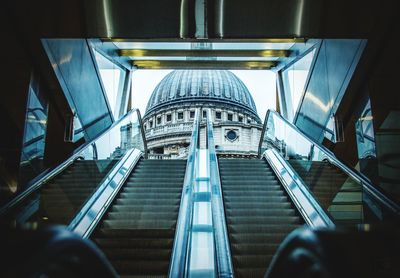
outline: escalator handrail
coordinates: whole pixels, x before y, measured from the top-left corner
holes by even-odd
[[[99,223],[123,185],[124,185],[130,174],[137,164],[140,159],[143,155],[141,151],[137,149],[129,149],[124,155],[107,175],[107,176],[100,184],[96,190],[84,204],[78,213],[74,217],[68,225],[68,229],[80,235],[84,238],[89,238],[89,237]]]
[[[212,212],[213,220],[216,255],[217,260],[216,261],[218,277],[233,277],[233,265],[231,257],[230,246],[227,229],[224,206],[222,198],[222,191],[218,163],[218,158],[216,153],[213,130],[213,124],[210,110],[207,110],[207,126],[206,124],[207,131],[207,144],[209,151],[210,177],[212,196]]]
[[[180,204],[172,253],[168,277],[186,277],[187,255],[190,254],[189,245],[190,230],[192,218],[192,184],[195,173],[195,164],[198,147],[199,149],[200,127],[200,111],[197,109],[195,113],[195,119],[193,123],[193,127],[187,161],[183,187]]]
[[[287,161],[281,156],[277,150],[272,148],[265,151],[262,156],[266,160],[273,170],[293,203],[297,208],[299,213],[307,224],[312,227],[317,227],[334,228],[335,226],[334,222],[331,218],[321,206],[307,187]]]
[[[322,151],[327,157],[330,163],[337,167],[357,182],[372,196],[388,209],[397,215],[400,215],[400,206],[383,193],[375,186],[372,183],[369,178],[364,175],[356,170],[352,167],[339,160],[334,153],[319,143],[315,141],[297,127],[291,123],[274,110],[268,110],[265,117],[264,124],[260,139],[259,146],[259,157],[261,157],[262,146],[265,133],[267,128],[268,120],[271,114],[275,115],[299,134],[310,143]]]
[[[79,159],[82,153],[104,135],[116,126],[127,117],[134,113],[137,113],[139,124],[143,130],[143,126],[141,120],[140,111],[137,109],[133,109],[128,112],[122,117],[118,120],[113,123],[109,128],[87,143],[77,148],[71,156],[63,162],[55,167],[46,170],[40,175],[32,181],[30,185],[28,185],[26,189],[16,196],[5,205],[0,208],[0,216],[4,215],[27,198],[32,194],[37,191],[45,184],[63,171],[72,164],[75,160]],[[147,145],[144,133],[142,129],[142,137],[144,145],[145,155],[147,154]]]

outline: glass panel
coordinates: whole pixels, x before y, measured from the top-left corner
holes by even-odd
[[[61,224],[68,225],[88,199],[96,190],[116,163],[120,160],[127,151],[135,148],[144,151],[144,144],[137,112],[133,110],[121,120],[117,122],[107,131],[101,136],[76,154],[78,158],[68,167],[62,172],[42,186],[39,190],[29,196],[12,214],[12,218],[16,225],[22,225],[34,227],[40,226],[46,224]]]
[[[43,97],[40,92],[39,86],[33,78],[29,88],[24,134],[23,145],[21,154],[19,180],[18,185],[18,191],[22,191],[28,183],[31,180],[37,176],[43,171],[45,170],[43,163],[45,148],[45,138],[47,125],[48,103]],[[17,188],[10,188],[10,190],[15,192]]]
[[[374,133],[372,112],[371,109],[370,102],[369,99],[361,115],[358,119],[355,124],[356,138],[360,171],[368,177],[375,183],[379,183],[379,177],[377,163],[377,158],[375,142],[375,137]]]
[[[269,111],[267,122],[267,127],[262,144],[262,151],[271,148],[275,148],[285,158],[312,193],[321,206],[325,209],[334,221],[335,225],[351,225],[373,223],[389,217],[389,213],[382,206],[380,202],[375,199],[361,186],[360,182],[354,179],[339,168],[329,162],[327,152],[322,148],[312,143],[293,126],[287,122],[275,112]]]
[[[122,92],[124,83],[125,75],[125,71],[109,60],[97,51],[94,51],[96,59],[97,64],[99,69],[102,81],[103,86],[105,90],[110,108],[113,114],[116,120],[118,116],[119,107],[117,107],[118,102],[118,98],[122,98]]]
[[[313,49],[313,50],[291,66],[282,73],[283,82],[285,93],[286,100],[290,100],[291,106],[287,108],[293,111],[292,115],[294,116],[297,110],[299,103],[304,92],[305,86],[306,81],[308,76],[315,52],[317,50]]]

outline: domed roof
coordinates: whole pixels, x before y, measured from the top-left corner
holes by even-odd
[[[236,106],[246,110],[257,117],[256,107],[253,99],[247,88],[242,81],[231,72],[227,70],[175,70],[168,74],[164,78],[157,86],[153,92],[148,102],[145,115],[149,113],[170,104],[192,102],[221,102]]]

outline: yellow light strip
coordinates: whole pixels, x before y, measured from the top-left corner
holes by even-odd
[[[201,40],[201,42],[210,43],[268,43],[302,43],[306,42],[306,38],[260,38],[258,39],[207,39]],[[200,41],[197,39],[185,39],[177,38],[173,39],[169,38],[145,39],[147,40],[139,39],[115,38],[100,38],[101,41],[106,42],[139,42],[144,43],[151,42],[170,43],[168,42],[175,43],[177,42],[182,43],[195,43]]]
[[[276,65],[276,62],[272,61],[209,61],[211,60],[203,61],[192,60],[180,61],[151,60],[139,60],[135,61],[131,61],[133,66],[139,69],[270,69]]]
[[[122,49],[118,52],[120,56],[138,57],[280,57],[288,57],[291,53],[287,50],[270,50],[272,49],[264,50],[163,50],[159,49],[155,50],[143,49]]]

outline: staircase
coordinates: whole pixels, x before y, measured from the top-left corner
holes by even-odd
[[[287,234],[299,226],[302,222],[280,183],[270,167],[265,161],[256,159],[219,159],[220,172],[231,251],[235,277],[263,277],[279,245]]]
[[[121,276],[148,277],[165,277],[168,273],[169,266],[179,208],[186,165],[186,160],[146,160],[142,159],[138,164],[130,176],[99,225],[92,238],[103,251]]]
[[[68,225],[86,201],[94,192],[102,180],[108,173],[116,163],[116,160],[77,160],[68,168],[58,176],[41,188],[39,201],[40,200],[38,212],[34,215],[33,219],[40,224],[61,224]]]
[[[293,160],[289,160],[289,162],[294,169],[313,193],[317,200],[325,210],[327,210],[334,219],[336,225],[352,225],[364,223],[363,203],[362,198],[362,191],[361,186],[338,169],[329,163],[328,162]]]

